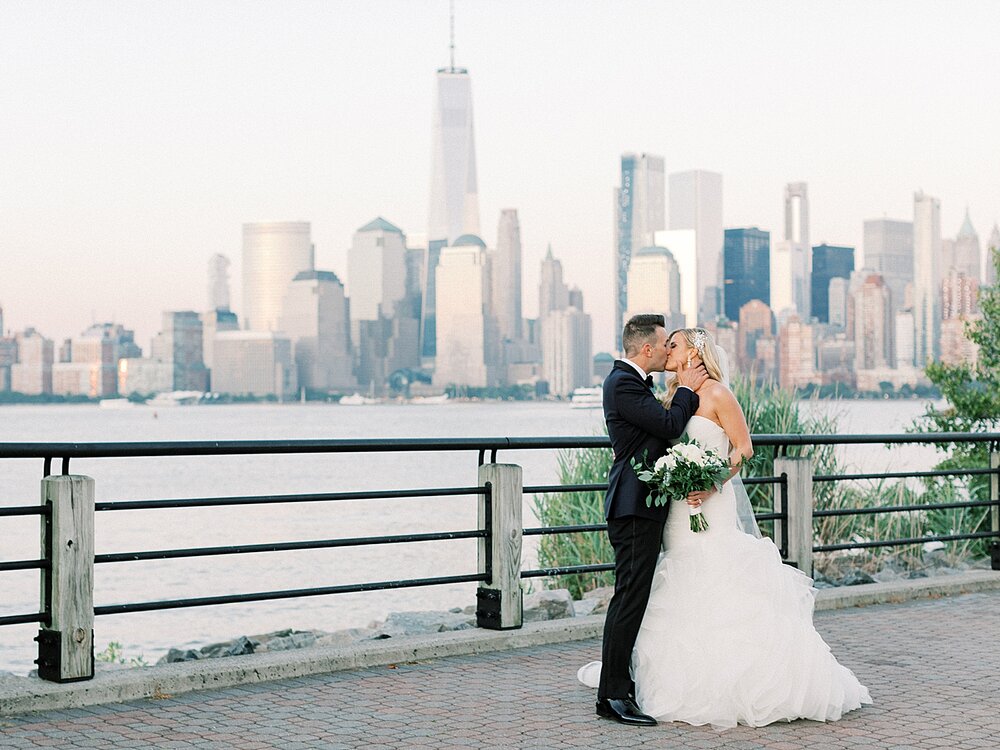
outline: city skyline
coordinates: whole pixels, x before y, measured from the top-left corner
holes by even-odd
[[[135,329],[144,348],[158,329],[161,310],[205,309],[204,267],[216,252],[233,259],[232,279],[240,278],[241,225],[270,220],[311,222],[317,267],[345,276],[353,231],[380,215],[414,236],[426,230],[435,72],[448,64],[448,6],[436,3],[373,2],[357,7],[308,3],[248,7],[235,3],[157,6],[103,3],[86,12],[66,3],[10,9],[0,36],[1,96],[13,104],[0,126],[2,138],[0,296],[9,330],[32,325],[55,340],[76,335],[91,322],[111,320]],[[883,217],[912,221],[912,194],[920,189],[941,200],[941,235],[955,237],[968,209],[982,239],[1000,216],[998,102],[986,97],[988,81],[1000,76],[1000,64],[989,52],[1000,8],[988,4],[860,3],[673,6],[626,2],[578,9],[572,3],[481,5],[458,2],[455,65],[468,69],[474,83],[478,187],[483,238],[491,247],[502,208],[518,209],[524,258],[525,317],[532,317],[538,269],[549,242],[589,301],[596,351],[611,349],[617,332],[612,306],[614,228],[609,203],[624,152],[660,154],[667,174],[701,168],[723,174],[725,227],[756,226],[781,236],[785,184],[809,183],[811,242],[862,247],[863,221]],[[760,37],[781,37],[782,45],[759,45]],[[232,309],[246,309],[237,284]],[[954,117],[975,102],[976,116]],[[786,64],[798,54],[805,65]]]

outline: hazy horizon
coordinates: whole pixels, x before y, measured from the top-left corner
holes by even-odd
[[[346,278],[346,252],[355,230],[379,214],[411,234],[426,233],[434,72],[448,63],[448,2],[361,2],[6,3],[0,33],[0,150],[0,299],[8,330],[34,326],[56,341],[79,334],[92,321],[114,320],[134,329],[145,351],[164,311],[207,307],[208,259],[217,252],[229,256],[233,309],[241,311],[240,259],[242,223],[267,220],[311,221],[317,266]],[[795,180],[809,183],[812,241],[861,246],[862,220],[884,216],[910,221],[916,189],[942,199],[942,236],[955,236],[967,207],[982,243],[1000,216],[1000,102],[989,86],[1000,77],[996,47],[1000,2],[706,2],[458,2],[456,6],[456,62],[472,74],[482,237],[492,247],[501,208],[518,208],[524,249],[524,309],[529,318],[536,310],[538,266],[550,241],[568,284],[580,286],[594,321],[594,352],[612,347],[613,188],[618,184],[620,154],[629,151],[662,154],[668,173],[703,168],[723,173],[725,226],[759,226],[781,239],[783,186]]]

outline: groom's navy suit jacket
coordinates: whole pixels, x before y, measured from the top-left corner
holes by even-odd
[[[605,517],[609,519],[636,516],[662,521],[668,513],[669,505],[648,507],[645,500],[650,491],[647,485],[639,480],[630,464],[631,459],[649,464],[665,454],[669,447],[669,441],[679,438],[699,404],[698,396],[688,388],[678,388],[669,409],[664,408],[635,368],[619,359],[605,380],[603,386],[603,408],[609,435],[614,453],[614,461],[609,474],[609,487],[605,500]]]

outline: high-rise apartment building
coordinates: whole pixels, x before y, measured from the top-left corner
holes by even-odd
[[[54,346],[52,341],[46,338],[31,327],[23,332],[15,335],[18,361],[11,366],[11,391],[31,395],[52,394],[52,370],[54,358]]]
[[[916,355],[915,324],[915,317],[912,309],[907,309],[896,311],[894,319],[895,368],[901,370],[913,370]]]
[[[921,368],[929,361],[937,359],[940,334],[940,316],[939,292],[942,275],[940,266],[941,256],[940,200],[918,191],[914,196],[914,309],[916,329],[916,365]]]
[[[357,382],[353,375],[348,307],[343,284],[332,271],[302,271],[289,284],[284,301],[281,331],[291,340],[299,387],[309,390],[326,391],[353,388]]]
[[[725,316],[732,321],[739,320],[739,310],[749,301],[757,299],[770,306],[770,233],[754,227],[729,229],[724,231],[724,289]]]
[[[165,311],[163,315],[163,329],[153,338],[151,350],[151,360],[169,365],[172,370],[172,390],[181,391],[206,391],[208,387],[208,372],[203,360],[203,325],[201,316],[195,311]]]
[[[803,322],[799,316],[792,313],[781,328],[779,336],[779,382],[782,388],[795,388],[802,387],[814,381],[816,377],[815,368],[815,339],[813,326]]]
[[[216,336],[214,346],[213,390],[220,393],[265,397],[292,398],[297,395],[298,388],[291,340],[282,334],[269,331],[220,331]]]
[[[822,323],[830,323],[829,297],[831,280],[837,278],[848,280],[855,267],[854,248],[823,244],[812,248],[811,307],[813,317]]]
[[[739,311],[737,338],[736,364],[747,373],[755,371],[758,377],[762,376],[767,363],[762,362],[758,352],[760,347],[762,353],[766,350],[773,350],[773,347],[761,347],[757,345],[762,341],[773,341],[775,332],[775,322],[772,310],[760,300],[754,299],[742,306]]]
[[[488,257],[485,245],[478,237],[458,238],[461,243],[443,249],[436,272],[438,352],[434,377],[435,385],[442,386],[450,384],[482,388],[494,385],[491,332],[496,328],[492,320],[490,295],[492,290]]]
[[[694,286],[693,297],[690,302],[684,301],[683,308],[688,325],[693,326],[699,323],[714,320],[724,309],[721,298],[723,287],[723,247],[724,243],[722,174],[704,170],[693,170],[669,175],[669,230],[686,230],[695,232],[695,269],[690,283],[685,280],[684,264],[676,249],[668,243],[664,245],[672,251],[681,267],[682,287]]]
[[[542,379],[548,383],[550,395],[568,396],[575,388],[589,386],[592,379],[592,358],[591,351],[592,329],[590,316],[574,306],[548,312],[541,321]]]
[[[492,262],[493,305],[499,333],[501,340],[518,341],[522,340],[522,251],[519,220],[516,209],[511,208],[502,210],[499,221],[497,243]]]
[[[880,275],[871,273],[854,292],[854,321],[855,367],[860,370],[884,369],[891,366],[894,361],[893,333],[894,321],[891,291]]]
[[[834,277],[830,281],[828,287],[828,300],[827,304],[828,314],[828,324],[843,331],[847,326],[849,301],[849,278]]]
[[[906,308],[907,289],[913,282],[914,263],[913,222],[883,218],[863,221],[864,246],[864,265],[880,275],[890,290],[895,308],[900,309]]]
[[[615,284],[615,320],[620,321],[628,308],[627,289],[627,275],[633,252],[653,244],[656,231],[665,229],[665,178],[664,161],[662,157],[649,154],[626,153],[621,156],[621,185],[615,192],[616,239],[614,276]]]
[[[668,330],[684,327],[684,318],[680,306],[681,282],[678,264],[669,250],[661,247],[647,247],[633,253],[627,279],[629,307],[619,325],[624,328],[625,322],[633,316],[642,313],[655,313],[664,315]]]
[[[243,259],[242,268],[243,290],[243,326],[249,330],[264,331],[278,330],[284,298],[288,285],[297,274],[314,269],[314,247],[311,240],[311,231],[309,222],[270,222],[266,223],[248,223],[243,225]]]

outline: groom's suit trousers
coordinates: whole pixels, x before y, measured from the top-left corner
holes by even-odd
[[[630,673],[631,653],[642,622],[661,545],[665,521],[636,516],[608,519],[608,535],[615,552],[615,592],[609,605],[605,625],[602,650],[602,668],[597,698],[622,699],[634,692],[634,686]]]

